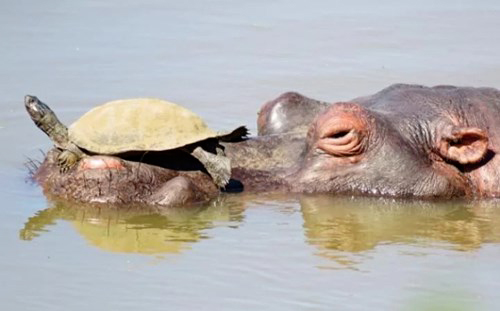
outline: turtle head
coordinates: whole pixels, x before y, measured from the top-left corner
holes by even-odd
[[[60,147],[68,143],[69,140],[67,132],[67,128],[60,122],[54,112],[50,108],[50,107],[38,99],[36,96],[26,95],[24,101],[26,109],[31,118],[38,128],[39,128],[49,136],[56,146]]]
[[[30,116],[37,126],[41,126],[40,125],[48,115],[52,115],[53,113],[51,109],[45,104],[36,97],[37,96],[26,95],[24,101],[26,110]]]

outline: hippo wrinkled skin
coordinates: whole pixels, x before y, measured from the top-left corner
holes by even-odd
[[[247,190],[259,191],[273,189],[292,192],[361,194],[382,196],[430,198],[435,197],[500,197],[500,159],[497,155],[500,144],[500,91],[492,88],[478,88],[443,86],[430,87],[398,84],[389,87],[373,95],[331,104],[310,99],[296,93],[286,93],[262,107],[258,120],[259,137],[226,148],[226,152],[233,162],[233,178],[241,181]]]
[[[259,112],[258,123],[259,136],[241,142],[224,144],[226,155],[231,159],[232,181],[224,190],[231,191],[275,191],[301,193],[333,193],[357,195],[427,198],[441,198],[462,197],[471,198],[500,197],[500,161],[497,153],[500,146],[500,91],[492,88],[478,88],[443,86],[430,87],[398,84],[389,87],[373,95],[333,104],[314,100],[295,93],[286,93],[264,105]],[[61,197],[87,202],[92,201],[118,203],[140,202],[170,206],[196,201],[206,201],[219,195],[219,191],[204,170],[184,171],[180,169],[103,156],[88,157],[74,170],[67,173],[60,173],[55,162],[57,150],[52,150],[34,175],[46,192]],[[104,164],[96,169],[90,161],[94,158]],[[113,163],[118,163],[119,169],[115,169]]]

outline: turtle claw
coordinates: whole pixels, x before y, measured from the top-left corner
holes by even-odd
[[[65,173],[69,171],[78,162],[78,158],[77,155],[72,152],[68,150],[63,150],[59,155],[57,159],[57,163],[59,167],[59,169],[61,173]]]

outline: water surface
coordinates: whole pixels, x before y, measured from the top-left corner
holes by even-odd
[[[27,158],[43,159],[39,150],[47,150],[51,144],[26,115],[22,102],[24,94],[37,95],[56,111],[62,121],[69,124],[89,108],[112,99],[145,96],[160,97],[182,104],[203,116],[214,129],[227,129],[246,123],[255,134],[256,113],[261,104],[290,89],[321,100],[338,101],[373,93],[393,83],[445,84],[500,87],[500,32],[500,3],[496,1],[265,1],[76,1],[58,0],[47,2],[20,0],[0,3],[0,90],[2,95],[0,121],[0,200],[0,247],[0,306],[2,310],[195,310],[233,310],[246,309],[275,310],[499,310],[500,202],[423,202],[325,196],[249,195],[228,195],[208,205],[190,209],[177,209],[158,212],[140,208],[98,209],[61,202],[47,202],[40,189],[26,181],[27,171],[23,164]]]

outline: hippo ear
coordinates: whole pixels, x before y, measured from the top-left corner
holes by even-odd
[[[446,159],[450,161],[457,162],[463,165],[476,163],[482,160],[486,156],[488,149],[488,136],[485,131],[474,127],[453,127],[447,129],[441,136],[440,140],[438,143],[438,149],[441,155]]]

